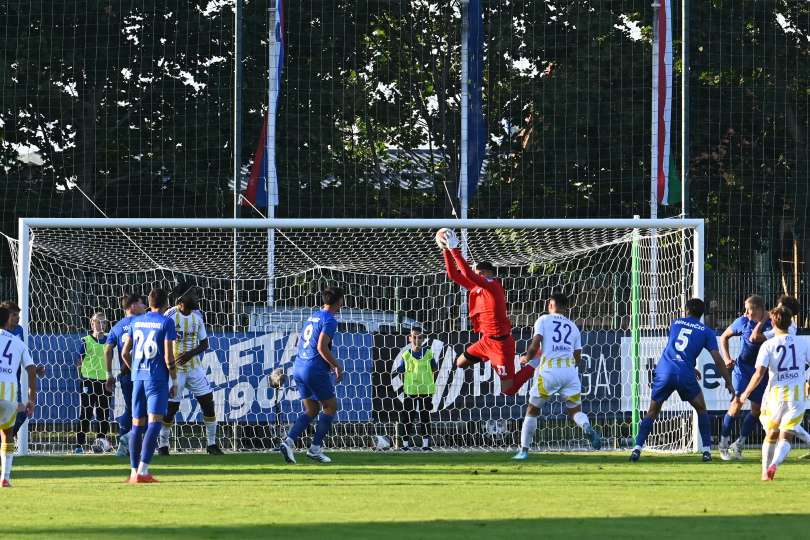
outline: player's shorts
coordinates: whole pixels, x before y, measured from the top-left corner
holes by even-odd
[[[789,402],[777,402],[764,404],[760,416],[760,422],[765,430],[793,431],[802,422],[806,406],[804,401],[793,401]]]
[[[198,366],[185,371],[177,370],[177,379],[178,389],[177,394],[174,398],[170,398],[169,401],[176,402],[181,402],[186,389],[196,398],[208,394],[212,392],[211,386],[206,378],[202,368]]]
[[[695,375],[694,370],[687,366],[680,368],[668,368],[660,364],[656,367],[652,385],[651,399],[660,404],[664,403],[670,396],[673,392],[677,392],[681,400],[688,403],[701,393],[701,387]]]
[[[548,400],[553,394],[559,394],[563,399],[568,408],[574,408],[582,404],[581,393],[581,383],[578,371],[576,367],[564,367],[562,368],[553,368],[539,369],[535,374],[535,382],[530,391],[530,402],[534,401],[536,407],[538,403],[538,399],[544,401]]]
[[[745,391],[752,378],[756,368],[752,365],[736,363],[732,372],[732,381],[736,396],[740,396]],[[749,396],[749,399],[752,403],[761,404],[768,381],[767,375]]]
[[[299,361],[295,362],[293,373],[294,380],[301,399],[308,399],[320,401],[325,401],[335,397],[335,387],[331,373],[329,370],[319,366],[311,366],[309,362]]]
[[[166,415],[168,406],[169,382],[154,381],[150,380],[135,380],[133,383],[132,414],[133,418],[139,418],[147,416],[147,414]]]
[[[16,420],[18,411],[18,404],[16,401],[0,400],[0,429],[6,430],[12,428]]]
[[[465,357],[471,360],[489,361],[493,370],[502,380],[514,378],[515,372],[515,339],[510,335],[500,338],[484,336],[478,341],[467,347],[464,353]]]

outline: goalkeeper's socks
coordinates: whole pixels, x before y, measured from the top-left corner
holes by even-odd
[[[726,447],[730,440],[732,425],[733,425],[734,417],[727,414],[725,414],[722,422],[721,435],[721,440]]]
[[[502,390],[502,393],[506,395],[516,395],[525,382],[533,376],[535,368],[527,364],[522,367],[515,375],[512,380],[512,386],[507,390]]]
[[[141,465],[143,462],[147,464],[151,462],[151,459],[157,447],[157,441],[161,427],[161,422],[149,422],[146,432],[143,438],[143,443],[140,459]],[[146,473],[139,473],[140,474],[148,474]]]
[[[711,451],[711,425],[709,415],[706,411],[698,414],[698,426],[703,446],[702,451]]]
[[[638,434],[636,440],[636,448],[642,448],[646,443],[646,441],[652,429],[653,425],[653,421],[652,417],[645,416],[642,420],[639,425],[639,429]]]
[[[320,447],[325,437],[329,432],[335,418],[322,412],[319,416],[317,421],[316,430],[311,445]]]
[[[744,418],[740,432],[740,436],[736,443],[741,445],[745,443],[746,438],[750,435],[756,426],[757,418],[749,411]]]
[[[791,446],[789,442],[785,440],[779,440],[779,441],[776,447],[773,459],[771,462],[771,466],[775,465],[777,466],[781,464],[787,456],[791,448]]]
[[[204,421],[206,429],[207,442],[208,446],[216,445],[216,440],[217,424],[216,417],[204,417]]]
[[[793,430],[794,435],[804,442],[806,444],[810,444],[810,435],[801,425],[797,425]]]
[[[134,470],[138,467],[140,460],[143,435],[146,430],[146,426],[133,425],[129,433],[129,452],[131,468]]]
[[[305,412],[301,412],[297,418],[295,422],[288,433],[287,438],[293,441],[297,440],[300,436],[307,428],[314,418],[309,416]]]
[[[530,448],[533,441],[536,430],[537,422],[538,421],[536,416],[526,416],[523,421],[521,432],[521,447],[528,450]]]

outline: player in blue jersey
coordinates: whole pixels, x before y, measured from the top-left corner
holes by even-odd
[[[168,296],[165,290],[156,287],[149,294],[149,312],[132,319],[122,353],[123,362],[131,366],[133,385],[132,408],[132,427],[129,438],[129,448],[131,468],[129,483],[153,483],[157,482],[149,472],[149,464],[157,446],[157,441],[168,404],[168,398],[177,393],[177,379],[174,356],[174,344],[176,333],[174,322],[163,315],[168,306]]]
[[[294,379],[304,408],[280,445],[279,450],[287,463],[295,463],[294,452],[295,442],[318,415],[316,430],[311,445],[306,453],[307,457],[322,463],[328,463],[332,460],[322,452],[321,444],[330,430],[338,409],[338,405],[335,392],[335,384],[341,382],[343,374],[343,366],[335,357],[331,351],[331,344],[338,325],[335,316],[343,305],[344,292],[339,287],[329,287],[322,292],[323,307],[306,321],[300,335],[294,367]]]
[[[113,353],[117,349],[120,361],[120,368],[117,378],[123,396],[124,410],[121,416],[117,418],[119,429],[117,456],[122,457],[128,453],[128,436],[132,423],[132,382],[130,365],[124,362],[122,353],[125,340],[129,330],[131,321],[135,317],[145,313],[146,307],[142,297],[133,293],[125,293],[120,300],[120,304],[126,316],[113,326],[107,337],[104,350],[107,378],[105,384],[106,391],[113,393],[116,380],[113,371]]]
[[[719,345],[727,368],[732,369],[732,377],[737,399],[744,392],[754,373],[756,358],[763,341],[752,341],[752,335],[755,329],[767,334],[773,327],[766,311],[763,297],[753,295],[745,300],[745,313],[733,322],[720,336]],[[743,407],[738,399],[733,400],[722,422],[721,435],[719,447],[721,458],[726,461],[733,459],[741,459],[743,446],[747,438],[756,426],[760,413],[762,399],[767,383],[767,376],[748,398],[752,409],[745,415],[738,439],[730,445],[731,432],[734,418]],[[741,348],[736,360],[732,360],[729,351],[729,339],[734,336],[741,336]]]
[[[663,404],[673,392],[677,391],[681,399],[690,403],[698,414],[698,425],[702,442],[703,461],[711,461],[711,426],[704,399],[695,371],[696,361],[704,348],[711,354],[718,371],[725,381],[727,390],[733,397],[734,393],[731,377],[719,353],[715,332],[700,321],[705,309],[704,302],[698,298],[692,298],[686,302],[685,317],[675,319],[671,324],[668,343],[655,367],[650,407],[640,424],[635,446],[630,457],[630,461],[638,461],[643,447]]]

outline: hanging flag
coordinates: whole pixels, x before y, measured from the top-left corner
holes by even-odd
[[[248,202],[258,208],[268,207],[268,192],[274,206],[279,205],[278,180],[275,155],[276,143],[276,125],[285,52],[284,23],[284,11],[283,0],[277,0],[275,22],[270,43],[268,111],[268,115],[264,119],[262,130],[254,157],[253,165],[242,205],[248,206]]]
[[[468,125],[467,152],[467,200],[471,201],[474,196],[480,179],[481,171],[486,151],[487,133],[487,128],[483,112],[482,95],[483,91],[484,35],[483,14],[480,0],[469,0],[469,5],[467,11],[469,19],[469,32],[467,37],[468,59],[468,94],[467,121]],[[459,198],[463,195],[459,186]]]
[[[652,120],[651,189],[659,204],[667,205],[680,203],[680,184],[674,165],[674,158],[671,152],[671,128],[673,77],[671,0],[659,0],[658,13],[652,57],[653,70],[652,99]]]

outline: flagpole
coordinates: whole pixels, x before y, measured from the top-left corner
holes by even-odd
[[[688,14],[689,4],[688,0],[681,0],[681,38],[682,42],[681,47],[682,66],[681,87],[681,196],[682,200],[681,205],[681,210],[682,218],[687,218],[689,210],[688,203],[687,183],[689,168],[689,155],[688,151],[689,131],[688,111],[689,81],[690,67],[688,49],[689,44],[688,33]]]
[[[275,181],[270,174],[275,162],[275,101],[272,94],[279,92],[271,82],[268,86],[268,103],[266,145],[265,149],[267,164],[266,178],[267,210],[267,216],[270,220],[275,218]],[[274,0],[269,11],[268,43],[269,49],[268,82],[272,81],[278,72],[277,57],[275,49],[277,45],[275,33],[278,19],[278,0]],[[268,231],[267,246],[267,306],[273,308],[275,299],[275,229],[271,227]]]
[[[234,21],[235,26],[234,35],[234,131],[233,136],[234,140],[233,149],[233,218],[237,219],[239,215],[239,195],[241,188],[242,131],[242,92],[241,94],[243,76],[242,55],[242,0],[235,0]],[[234,332],[238,332],[238,240],[237,229],[233,230],[233,268],[232,299],[233,321],[232,328]]]
[[[469,0],[462,0],[461,5],[461,74],[460,79],[461,93],[460,116],[461,120],[460,133],[459,197],[460,211],[460,218],[465,221],[468,217],[468,168],[469,124],[469,36],[470,32],[469,17]],[[459,316],[461,330],[467,330],[467,296],[462,290],[462,297]],[[465,260],[468,256],[468,246],[467,229],[461,229],[461,246],[462,254]]]

